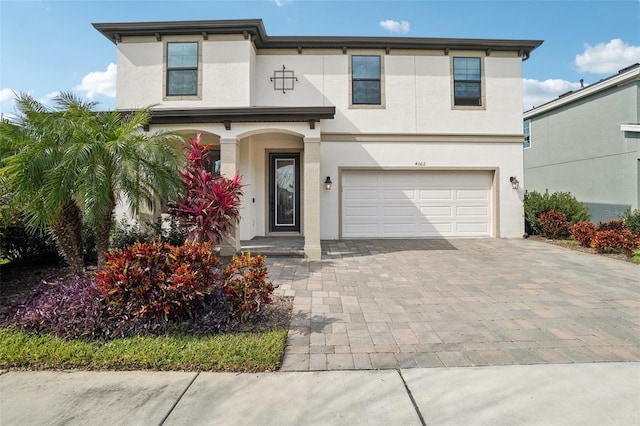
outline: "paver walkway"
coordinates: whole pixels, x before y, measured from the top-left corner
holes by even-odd
[[[640,267],[626,262],[578,252],[531,240],[479,239],[453,239],[449,240],[360,240],[323,242],[323,260],[315,262],[290,258],[269,258],[270,276],[281,294],[294,296],[294,313],[282,367],[283,371],[441,367],[640,360]]]

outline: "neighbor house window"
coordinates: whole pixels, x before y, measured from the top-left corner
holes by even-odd
[[[524,136],[524,140],[523,144],[525,149],[530,148],[531,144],[530,133],[530,120],[525,120],[524,123],[523,130]]]
[[[355,55],[351,57],[352,73],[352,104],[357,105],[381,105],[381,56],[357,56]]]
[[[481,62],[481,58],[467,57],[453,57],[454,99],[454,106],[482,106],[482,99]]]
[[[167,71],[166,86],[166,96],[188,96],[197,95],[198,85],[198,42],[171,42],[167,44],[167,60],[166,67]]]

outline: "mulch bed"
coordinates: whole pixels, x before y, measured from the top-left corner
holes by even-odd
[[[587,253],[593,254],[599,256],[607,257],[631,263],[630,258],[626,255],[622,253],[600,253],[596,252],[594,248],[588,247],[584,247],[577,243],[566,241],[568,240],[556,240],[548,239],[544,237],[536,235],[528,236],[529,239],[559,246],[572,250]]]
[[[16,298],[27,293],[37,286],[42,280],[51,281],[71,274],[65,263],[56,263],[51,265],[33,266],[27,265],[23,266],[5,265],[0,265],[0,319],[4,318],[7,310]],[[271,303],[262,307],[260,312],[250,321],[244,324],[235,324],[229,332],[263,332],[278,329],[288,329],[292,314],[293,306],[293,298],[273,294]]]

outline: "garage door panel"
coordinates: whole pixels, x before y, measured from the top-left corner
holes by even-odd
[[[482,235],[486,235],[489,231],[488,227],[486,223],[478,222],[471,222],[467,223],[463,222],[457,222],[456,227],[457,233],[463,233],[474,234],[479,236]]]
[[[453,200],[453,193],[450,189],[428,190],[419,190],[419,200]]]
[[[347,208],[345,214],[347,218],[352,217],[358,218],[359,217],[374,217],[374,218],[378,216],[377,207],[351,207]]]
[[[453,206],[425,206],[420,208],[420,212],[423,216],[430,217],[453,217]]]
[[[453,233],[453,227],[452,223],[448,222],[441,223],[435,222],[427,222],[418,224],[417,232],[423,236],[451,236]]]
[[[378,225],[352,225],[345,227],[345,232],[348,232],[351,237],[356,238],[376,238],[378,235]]]
[[[460,217],[469,216],[476,216],[487,217],[489,214],[489,210],[488,206],[456,206],[456,216]]]
[[[375,172],[359,172],[357,173],[345,173],[343,176],[343,184],[350,186],[356,186],[359,184],[363,184],[368,187],[370,187],[372,180],[377,182],[379,178],[378,174]]]
[[[378,201],[378,192],[375,190],[359,190],[355,189],[353,190],[345,191],[345,196],[347,200],[365,200]]]
[[[398,236],[411,236],[415,234],[416,224],[412,222],[413,223],[387,223],[383,224],[383,236],[387,236],[391,237]]]
[[[353,237],[383,238],[388,237],[421,237],[489,236],[491,232],[491,172],[483,171],[345,171],[342,176],[343,228],[342,236],[346,238]]]
[[[395,172],[390,172],[386,173],[375,173],[380,176],[379,179],[380,184],[384,187],[396,187],[405,188],[413,186],[415,182],[415,177],[409,173]]]
[[[404,190],[398,189],[396,190],[383,190],[382,193],[383,197],[381,198],[384,200],[413,200],[415,197],[415,191],[411,190]]]
[[[414,218],[416,215],[416,206],[408,206],[406,207],[383,207],[382,212],[382,216],[386,218],[401,217],[407,217]]]
[[[468,190],[460,190],[456,191],[456,199],[461,200],[485,200],[488,198],[488,194],[486,190],[472,190],[466,189]]]

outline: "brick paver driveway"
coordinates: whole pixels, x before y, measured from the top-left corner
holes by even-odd
[[[474,239],[446,240],[364,240],[323,242],[323,260],[319,262],[285,258],[269,258],[271,279],[280,286],[278,292],[294,296],[294,317],[291,324],[282,370],[316,370],[425,367],[614,361],[640,361],[640,266],[613,259],[578,252],[532,240]]]

